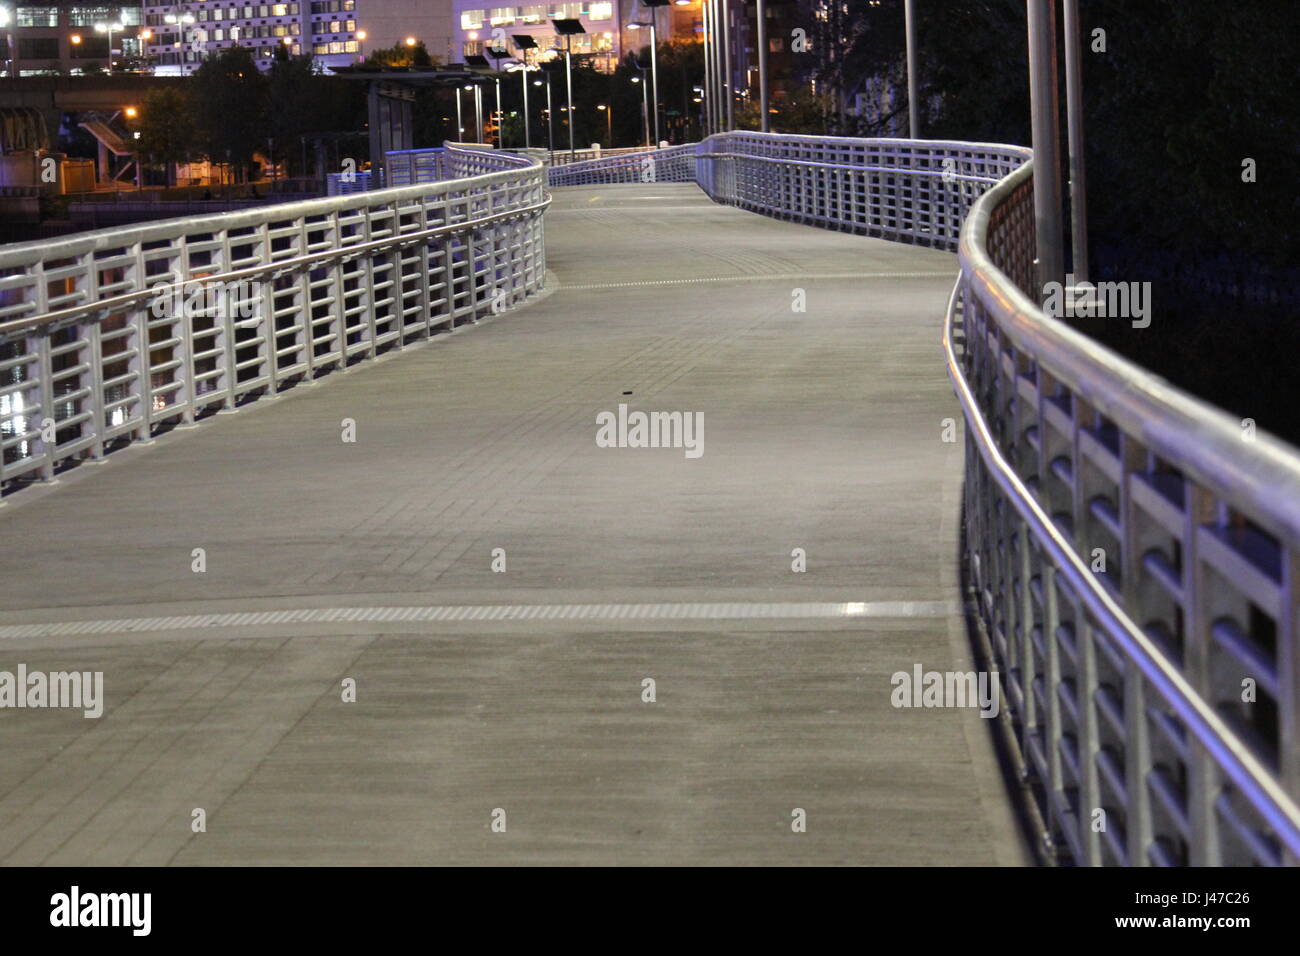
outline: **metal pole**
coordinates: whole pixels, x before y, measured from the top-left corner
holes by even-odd
[[[474,92],[474,97],[478,143],[484,143],[483,128],[481,88],[476,83],[473,88]]]
[[[653,146],[657,148],[660,138],[659,115],[659,98],[657,68],[657,29],[655,22],[657,15],[657,8],[652,8],[651,33],[651,47],[650,52],[651,68],[653,115],[653,127],[654,135]]]
[[[456,101],[457,125],[456,141],[461,141],[463,134],[463,123],[461,97],[462,87],[456,86]]]
[[[528,149],[531,145],[528,97],[529,73],[526,62],[524,66],[521,70],[521,74],[523,90],[523,106],[525,134],[524,139],[524,147]]]
[[[920,139],[919,104],[915,63],[916,35],[915,30],[914,0],[905,0],[905,25],[909,116],[909,138]]]
[[[727,130],[726,93],[727,82],[726,57],[727,31],[725,27],[723,0],[714,0],[715,54],[715,67],[717,74],[717,97],[719,131]]]
[[[574,134],[574,121],[573,100],[571,76],[571,56],[570,52],[571,38],[566,36],[565,62],[566,72],[566,82],[568,102],[567,106],[570,153],[570,162],[574,161],[575,157]]]
[[[722,66],[722,53],[720,39],[718,0],[709,0],[711,21],[712,70],[713,90],[713,124],[715,132],[722,132],[724,123],[723,100],[721,88]]]
[[[547,111],[548,145],[553,160],[554,147],[553,134],[553,112],[550,74],[548,73],[546,77]]]
[[[757,24],[758,67],[760,91],[760,104],[761,122],[760,127],[762,132],[769,132],[770,115],[769,111],[767,63],[768,48],[765,0],[757,0],[756,10]]]
[[[1059,114],[1056,59],[1054,0],[1027,0],[1033,158],[1033,175],[1037,264],[1038,300],[1043,301],[1045,284],[1064,281],[1064,268],[1059,140]]]
[[[1089,273],[1084,142],[1084,121],[1081,64],[1081,40],[1078,7],[1078,0],[1063,0],[1067,112],[1071,213],[1071,247],[1072,271],[1076,284],[1087,281]]]
[[[706,123],[704,134],[709,136],[714,130],[713,85],[713,69],[712,65],[713,51],[712,19],[711,14],[712,0],[702,0],[703,49],[705,70],[703,100],[705,105]]]
[[[733,88],[734,76],[731,47],[731,37],[732,29],[730,0],[718,0],[724,53],[723,60],[724,64],[722,90],[725,100],[725,109],[723,113],[727,131],[734,129],[734,93]]]
[[[643,121],[645,141],[648,149],[651,145],[650,130],[649,105],[649,85],[642,76],[640,84],[643,90]]]
[[[500,77],[495,78],[497,129],[497,148],[501,148],[504,146],[503,131],[503,119]]]

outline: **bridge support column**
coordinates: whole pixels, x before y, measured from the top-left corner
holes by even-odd
[[[1036,299],[1043,301],[1043,288],[1047,282],[1064,282],[1064,263],[1062,221],[1062,198],[1059,149],[1059,115],[1054,0],[1028,0],[1028,54],[1030,77],[1036,252]]]

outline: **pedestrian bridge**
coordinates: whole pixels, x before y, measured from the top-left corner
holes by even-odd
[[[11,864],[437,863],[1284,864],[1300,854],[1297,573],[1300,569],[1300,468],[1294,450],[1265,436],[1244,443],[1239,425],[1046,318],[1033,298],[1032,162],[1014,146],[726,133],[696,145],[546,167],[533,158],[449,145],[388,170],[392,189],[0,248],[0,746],[0,861]],[[39,699],[3,673],[103,673],[102,717]],[[701,424],[687,447],[638,447],[627,424],[637,412],[674,412]],[[929,677],[998,672],[995,706],[926,695]],[[614,444],[597,440],[600,415],[621,422]]]

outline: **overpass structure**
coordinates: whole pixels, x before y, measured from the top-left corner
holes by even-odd
[[[1300,601],[1300,458],[1046,317],[1032,287],[1032,160],[1025,149],[992,144],[739,134],[546,168],[535,158],[452,146],[408,165],[413,182],[396,188],[0,248],[0,573],[0,670],[103,672],[103,717],[37,707],[1,710],[0,862],[782,862],[1147,865],[1294,864],[1300,851]],[[640,448],[626,429],[602,442],[598,422],[658,410],[707,425],[676,447]],[[924,688],[961,689],[960,675],[994,672],[1002,694],[984,712]]]

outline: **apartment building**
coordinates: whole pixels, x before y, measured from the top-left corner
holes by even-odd
[[[129,68],[140,59],[142,10],[139,5],[124,7],[95,3],[48,3],[16,5],[0,2],[0,58],[6,75],[27,75],[49,73],[99,72],[107,68],[111,59],[117,69]]]
[[[209,53],[238,44],[250,49],[262,67],[270,65],[277,46],[284,46],[294,55],[310,53],[323,68],[357,63],[368,47],[396,45],[408,35],[378,36],[369,43],[360,7],[382,9],[414,0],[289,0],[277,2],[238,0],[194,0],[180,3],[111,5],[69,2],[47,3],[39,5],[0,6],[0,57],[8,75],[52,73],[98,73],[112,66],[112,70],[177,75],[192,73]],[[450,0],[442,0],[443,15],[428,15],[428,22],[440,21],[447,36]]]
[[[187,74],[193,72],[208,54],[237,44],[251,50],[260,67],[268,68],[278,46],[286,47],[291,55],[311,54],[322,67],[354,64],[362,56],[363,28],[358,25],[358,5],[364,0],[289,0],[277,3],[242,0],[200,0],[196,2],[145,5],[143,19],[148,38],[144,47],[149,69],[158,74]]]
[[[627,52],[638,50],[649,42],[648,30],[637,24],[649,23],[653,16],[661,44],[677,34],[690,35],[696,27],[688,8],[699,9],[699,0],[686,0],[665,6],[647,7],[638,0],[587,0],[583,2],[541,3],[504,7],[485,6],[482,0],[455,0],[454,21],[458,58],[468,55],[486,55],[489,49],[505,49],[510,57],[518,59],[525,55],[514,36],[528,35],[538,47],[527,55],[530,62],[555,56],[565,49],[566,40],[554,26],[554,19],[578,20],[585,32],[568,38],[573,55],[589,58],[596,69],[609,72]]]

